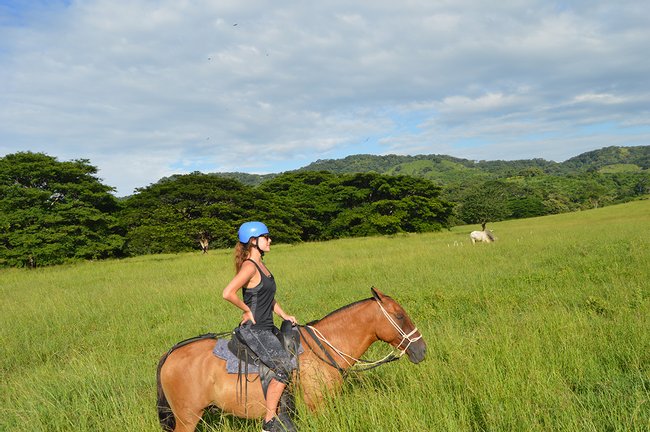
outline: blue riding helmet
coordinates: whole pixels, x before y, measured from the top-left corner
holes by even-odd
[[[241,243],[248,243],[251,237],[257,237],[261,236],[265,234],[269,234],[269,231],[267,227],[264,223],[256,221],[246,222],[241,225],[238,231],[238,238]]]

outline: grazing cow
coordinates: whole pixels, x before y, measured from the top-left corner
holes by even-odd
[[[485,230],[481,231],[472,231],[470,234],[470,238],[473,244],[474,244],[478,241],[479,242],[483,242],[490,243],[495,241],[496,239],[492,232],[489,230]]]

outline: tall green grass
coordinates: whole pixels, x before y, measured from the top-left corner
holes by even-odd
[[[404,360],[349,378],[340,395],[331,399],[322,410],[311,414],[301,406],[297,422],[300,431],[525,431],[650,431],[650,201],[640,201],[591,211],[490,224],[499,240],[495,244],[471,244],[467,233],[476,227],[458,227],[443,233],[352,239],[296,245],[275,245],[265,259],[279,281],[279,302],[303,323],[318,318],[343,305],[369,296],[372,285],[399,300],[420,328],[428,344],[427,360],[416,366]],[[151,256],[32,270],[4,270],[0,272],[0,431],[159,431],[155,409],[155,372],[158,359],[175,342],[198,334],[232,329],[238,321],[240,313],[221,299],[221,290],[233,275],[231,251],[211,251],[208,255],[192,254]],[[211,413],[201,430],[258,431],[261,423]],[[376,344],[368,357],[378,357],[388,352],[386,345]]]

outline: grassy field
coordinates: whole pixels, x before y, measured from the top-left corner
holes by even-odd
[[[477,227],[459,227],[440,233],[356,239],[273,247],[265,260],[279,281],[279,297],[284,309],[306,323],[350,302],[369,297],[373,285],[400,301],[421,330],[428,344],[427,360],[416,366],[404,359],[349,378],[342,393],[316,414],[300,409],[297,426],[302,431],[650,431],[650,201],[639,201],[590,211],[490,224],[498,238],[497,243],[470,245],[468,233]],[[221,299],[221,291],[232,275],[231,251],[211,251],[208,255],[192,254],[151,256],[32,270],[0,270],[0,431],[159,431],[155,405],[155,372],[158,359],[174,342],[203,333],[228,330],[235,326],[240,314]],[[261,422],[209,415],[201,430],[259,431]],[[367,357],[381,357],[389,348],[377,343]]]

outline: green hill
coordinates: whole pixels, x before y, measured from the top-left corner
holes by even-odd
[[[371,172],[394,175],[409,175],[435,181],[442,185],[505,178],[522,175],[527,176],[541,174],[563,176],[591,172],[612,173],[644,171],[650,169],[650,145],[636,147],[608,147],[584,153],[560,163],[539,158],[524,160],[511,160],[475,161],[444,155],[382,155],[360,154],[338,159],[320,159],[295,171],[326,171],[341,174]],[[275,174],[259,175],[239,173],[216,173],[216,174],[237,179],[243,183],[251,185],[257,185],[275,176]]]
[[[581,154],[566,161],[562,164],[563,168],[568,171],[573,170],[580,171],[597,170],[601,170],[611,165],[619,165],[623,164],[632,166],[636,166],[642,170],[648,170],[650,167],[650,146],[628,147],[617,147],[613,146]]]

